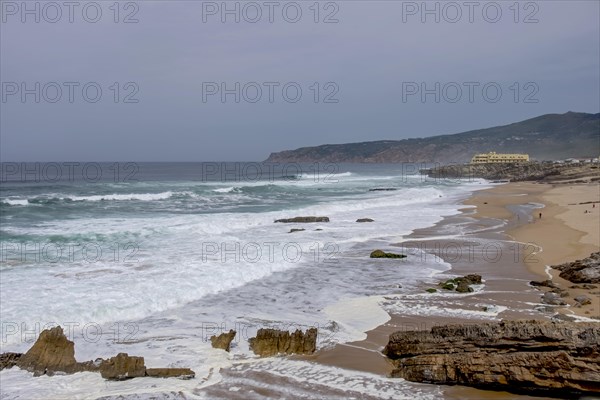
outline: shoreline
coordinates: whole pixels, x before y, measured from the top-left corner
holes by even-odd
[[[475,273],[482,275],[485,283],[484,289],[464,297],[457,297],[454,305],[444,297],[437,302],[459,309],[481,307],[482,302],[505,308],[494,319],[548,319],[555,314],[572,314],[587,317],[600,315],[600,296],[592,294],[592,304],[581,308],[569,307],[555,308],[551,315],[534,309],[536,303],[541,305],[540,299],[543,292],[529,285],[530,280],[548,280],[548,272],[559,286],[569,289],[568,304],[575,297],[582,294],[589,295],[590,290],[568,288],[573,284],[558,277],[558,271],[547,272],[546,265],[554,265],[587,257],[600,247],[595,227],[600,226],[600,206],[571,204],[590,201],[600,201],[599,183],[584,184],[554,185],[521,182],[506,184],[476,191],[461,203],[465,206],[459,215],[447,217],[432,227],[415,231],[396,246],[426,249],[452,265],[450,270],[437,276],[435,280]],[[477,323],[490,320],[484,316],[418,315],[390,313],[391,320],[367,333],[367,338],[361,341],[337,345],[331,349],[323,349],[308,359],[322,364],[374,373],[389,375],[393,365],[380,353],[391,333],[401,330],[427,330],[436,325]],[[509,393],[483,390],[462,386],[441,386],[445,399],[478,398],[488,399],[511,398],[525,399],[542,398]],[[457,240],[436,239],[446,224],[465,224],[473,230]],[[474,250],[481,246],[480,239],[485,242],[482,248],[501,248],[500,257],[491,258]],[[575,229],[582,226],[586,231]]]
[[[559,271],[548,267],[588,257],[593,252],[600,251],[600,242],[598,228],[600,224],[600,187],[598,183],[549,185],[524,182],[518,182],[492,188],[470,198],[465,204],[477,206],[475,217],[487,217],[491,215],[509,220],[506,234],[518,242],[523,243],[523,260],[528,269],[542,280],[550,279],[561,288],[568,290],[569,295],[564,298],[570,307],[559,309],[560,314],[573,314],[583,317],[600,316],[600,296],[589,290],[572,288],[574,284],[559,277]],[[510,222],[515,223],[514,216],[506,217],[510,213],[507,208],[516,206],[522,203],[522,199],[527,199],[528,203],[544,204],[543,208],[534,210],[528,223],[511,226]],[[574,307],[574,298],[581,295],[587,295],[592,301],[591,305],[581,308]],[[580,204],[589,202],[597,203]]]
[[[587,205],[569,204],[596,200],[588,197],[598,185],[558,186],[522,183],[515,183],[476,189],[453,200],[452,205],[457,214],[444,217],[432,226],[416,229],[406,236],[398,236],[399,242],[382,241],[381,246],[390,246],[409,256],[404,264],[399,260],[381,264],[391,282],[381,279],[389,290],[375,300],[390,317],[387,322],[368,331],[364,340],[323,347],[313,354],[267,359],[258,362],[244,357],[230,356],[218,368],[216,381],[195,390],[211,397],[243,398],[245,391],[270,394],[279,393],[279,387],[291,386],[301,391],[312,390],[309,383],[295,380],[289,371],[310,369],[310,378],[323,377],[322,394],[334,397],[343,389],[325,383],[334,376],[341,381],[368,386],[372,383],[412,395],[419,393],[432,398],[461,399],[538,399],[543,398],[497,391],[482,390],[465,386],[447,386],[410,382],[388,377],[394,367],[381,351],[394,331],[430,330],[433,326],[452,324],[475,324],[506,319],[548,320],[558,313],[567,314],[577,312],[584,318],[598,303],[579,309],[541,306],[541,297],[545,289],[532,287],[530,281],[547,279],[546,264],[574,260],[573,253],[579,258],[587,257],[597,238],[591,230],[587,232],[575,228],[581,225],[594,227],[600,214],[600,204],[593,208],[591,213],[583,213],[584,207],[592,208],[592,202]],[[442,289],[437,283],[469,274],[481,274],[483,284],[473,286],[475,291],[463,293]],[[403,268],[417,269],[423,276],[416,287],[410,273],[403,273]],[[377,392],[362,392],[365,398],[378,398]],[[204,382],[214,379],[212,366]],[[369,317],[369,312],[356,310],[359,317]],[[540,247],[553,251],[534,253]],[[533,218],[542,210],[543,219]],[[352,310],[352,302],[342,305]],[[577,292],[569,288],[573,298]],[[359,282],[364,273],[355,277]]]

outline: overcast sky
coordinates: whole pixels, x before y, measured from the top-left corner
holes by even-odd
[[[226,14],[221,2],[183,1],[145,1],[121,2],[117,11],[113,1],[76,2],[70,7],[61,2],[27,2],[31,14],[18,2],[2,0],[1,50],[0,59],[2,89],[0,155],[3,161],[256,161],[266,159],[270,152],[322,144],[431,136],[512,123],[542,114],[572,111],[598,113],[600,108],[600,1],[554,1],[516,2],[427,2],[427,11],[420,2],[368,1],[313,2],[227,2],[227,9],[240,11]]]

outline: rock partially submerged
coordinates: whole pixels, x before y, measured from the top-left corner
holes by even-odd
[[[572,262],[568,262],[563,264],[552,266],[552,268],[561,271],[559,275],[562,278],[574,283],[600,283],[600,252],[595,252],[590,255],[590,257]]]
[[[475,325],[451,325],[434,327],[429,331],[400,331],[391,335],[384,352],[396,366],[391,375],[412,381],[441,384],[459,384],[486,389],[569,397],[585,394],[600,394],[600,325],[596,323],[578,323],[558,321],[503,321],[498,323],[483,323]]]
[[[65,336],[62,327],[58,326],[43,331],[27,353],[23,354],[17,353],[5,353],[0,355],[0,370],[15,366],[34,373],[34,376],[47,375],[53,375],[58,372],[70,374],[78,372],[100,372],[103,378],[111,380],[121,380],[144,376],[192,378],[196,375],[192,370],[185,368],[166,368],[146,369],[143,357],[130,356],[126,353],[121,353],[107,360],[97,359],[95,361],[77,362],[74,355],[74,343]]]
[[[217,336],[215,335],[211,336],[210,340],[213,348],[223,349],[228,352],[230,351],[230,347],[231,343],[235,337],[237,331],[231,330],[227,333],[223,333]]]
[[[551,280],[546,280],[542,281],[530,281],[530,285],[534,287],[540,287],[557,288],[556,284]]]
[[[473,292],[474,290],[471,285],[482,284],[482,279],[481,275],[475,274],[470,274],[463,277],[459,277],[447,280],[438,284],[442,289],[454,291],[461,293]]]
[[[74,343],[65,337],[62,327],[58,326],[42,331],[34,345],[19,359],[16,365],[20,368],[34,373],[34,375],[52,375],[56,372],[73,373],[84,370],[84,366],[76,361],[74,354]]]
[[[250,349],[256,354],[262,357],[271,356],[282,353],[285,354],[312,354],[316,350],[317,328],[311,328],[304,332],[299,329],[292,333],[275,329],[259,329],[256,337],[249,339]]]
[[[288,232],[291,233],[305,231],[305,229],[301,228],[293,228]]]
[[[396,258],[394,259],[402,258],[406,258],[407,256],[403,254],[390,253],[382,251],[383,250],[374,250],[374,251],[370,253],[370,258]]]
[[[102,377],[111,380],[124,380],[137,377],[144,377],[146,374],[146,368],[144,364],[144,357],[130,356],[126,353],[119,353],[118,355],[107,360],[103,360],[99,369]]]
[[[359,223],[374,222],[374,220],[370,218],[360,218],[355,221]]]
[[[329,218],[328,217],[306,216],[300,216],[302,217],[297,217],[286,219],[280,219],[273,221],[276,223],[306,223],[325,222],[329,222]]]

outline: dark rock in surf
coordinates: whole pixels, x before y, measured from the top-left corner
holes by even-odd
[[[370,218],[360,218],[355,221],[359,223],[374,222],[374,220]]]
[[[302,217],[297,217],[286,219],[280,219],[273,221],[276,223],[309,223],[324,222],[328,222],[330,221],[328,217],[327,217],[306,216]]]
[[[541,287],[556,288],[557,286],[550,280],[546,280],[542,281],[530,281],[530,285],[536,287]]]
[[[388,258],[397,259],[406,258],[407,256],[403,254],[389,253],[385,252],[381,250],[374,250],[374,251],[370,253],[370,258]]]

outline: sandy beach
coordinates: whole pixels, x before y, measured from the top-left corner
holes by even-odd
[[[437,325],[475,323],[489,320],[488,316],[480,312],[483,304],[490,304],[502,310],[495,319],[548,319],[557,313],[578,315],[587,318],[600,316],[600,297],[597,290],[572,289],[573,284],[558,277],[558,271],[545,267],[586,257],[599,249],[600,205],[600,193],[598,184],[553,185],[528,183],[508,183],[477,192],[463,203],[466,207],[459,216],[449,217],[432,227],[416,231],[397,246],[409,253],[411,248],[417,247],[435,254],[452,265],[452,269],[438,279],[475,273],[482,275],[485,282],[484,290],[448,301],[433,294],[429,300],[426,296],[407,307],[408,313],[391,313],[391,321],[369,332],[364,341],[340,345],[317,353],[313,359],[319,363],[380,374],[389,374],[393,367],[380,352],[387,342],[390,334],[399,330],[424,330]],[[554,313],[541,312],[535,309],[543,292],[530,286],[530,280],[545,280],[551,277],[558,286],[569,290],[569,296],[565,298],[568,306],[554,309]],[[469,399],[481,398],[526,399],[531,397],[500,392],[486,391],[461,386],[444,386],[444,398]],[[466,224],[470,227],[461,240],[443,238],[444,225]],[[431,305],[437,303],[446,312],[456,316],[417,315],[413,310],[424,304]],[[573,298],[583,294],[592,298],[592,305],[575,308]],[[500,249],[493,256],[482,249]]]
[[[506,233],[516,240],[524,244],[523,259],[528,268],[543,280],[551,278],[560,288],[568,289],[569,295],[564,300],[573,307],[575,296],[586,295],[592,299],[592,304],[581,308],[571,307],[561,310],[562,313],[571,313],[587,317],[600,316],[600,295],[595,291],[571,288],[574,284],[560,278],[557,271],[546,267],[587,257],[600,249],[600,187],[598,183],[549,185],[529,183],[511,183],[478,193],[465,203],[477,206],[475,218],[503,218],[508,220],[508,229]],[[544,204],[544,208],[533,210],[530,222],[509,228],[516,223],[514,214],[510,212],[509,208],[526,202]]]

